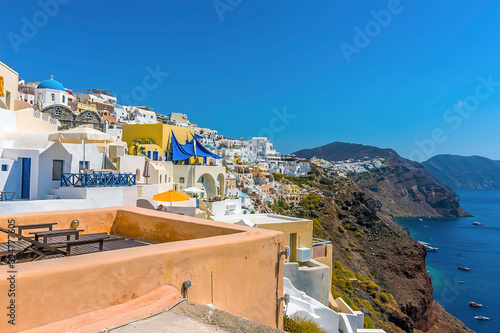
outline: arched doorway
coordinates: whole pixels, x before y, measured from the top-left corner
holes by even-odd
[[[217,177],[219,192],[220,195],[224,196],[226,191],[225,191],[226,189],[225,178],[223,173],[219,173],[219,174]]]
[[[213,177],[209,174],[208,173],[204,173],[198,178],[197,183],[198,183],[202,184],[205,190],[206,196],[208,198],[214,197],[217,196],[217,193],[215,181]]]

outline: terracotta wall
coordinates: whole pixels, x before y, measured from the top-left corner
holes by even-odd
[[[214,303],[216,307],[242,317],[274,327],[278,317],[281,325],[282,307],[276,312],[276,290],[279,296],[283,295],[283,260],[278,264],[279,273],[276,277],[277,254],[279,249],[284,249],[283,233],[167,214],[144,209],[128,207],[90,211],[69,211],[45,214],[26,214],[14,216],[0,216],[0,226],[5,227],[8,219],[14,217],[18,223],[60,222],[58,228],[67,228],[74,217],[80,219],[80,227],[90,232],[100,232],[109,231],[131,235],[135,234],[149,240],[182,239],[199,236],[206,237],[189,240],[169,242],[134,248],[18,264],[16,278],[16,297],[17,313],[15,329],[19,331],[58,321],[130,301],[164,285],[171,285],[180,290],[183,281],[190,280],[192,285],[188,292],[189,299],[202,304]],[[0,294],[3,300],[8,291],[7,267],[3,265],[0,269]],[[3,319],[0,323],[0,332],[15,331]]]

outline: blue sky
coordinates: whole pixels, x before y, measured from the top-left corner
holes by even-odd
[[[484,156],[500,160],[500,1],[374,1],[328,1],[298,0],[276,1],[241,0],[193,1],[94,1],[44,0],[38,1],[3,1],[0,13],[0,60],[14,68],[26,81],[42,81],[52,74],[68,88],[78,91],[90,88],[108,89],[117,93],[118,97],[130,97],[132,92],[145,91],[143,82],[149,68],[164,73],[157,85],[132,99],[136,104],[152,106],[159,113],[185,112],[191,121],[234,138],[267,135],[272,138],[277,149],[285,153],[338,141],[353,142],[393,148],[403,156],[419,160],[443,153]],[[28,30],[31,23],[36,28],[35,32]]]

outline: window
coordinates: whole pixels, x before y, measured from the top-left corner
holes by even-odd
[[[53,181],[57,180],[61,180],[61,175],[63,171],[63,160],[53,160],[52,175],[52,179]]]
[[[86,118],[89,119],[93,118],[92,117],[92,116],[91,112],[87,112],[86,114]]]
[[[58,106],[57,108],[56,106],[55,113],[56,116],[60,116],[61,114],[61,110]]]
[[[179,179],[179,183],[182,184],[184,184],[184,177],[180,177]]]
[[[65,103],[65,97],[63,94],[62,99],[62,103]]]
[[[6,164],[2,164],[1,167],[1,171],[8,171],[8,165]]]
[[[51,94],[51,97],[52,101],[55,101],[55,94]]]
[[[89,169],[89,161],[85,161],[85,166],[84,168],[84,163],[83,161],[79,161],[79,170],[84,170]]]

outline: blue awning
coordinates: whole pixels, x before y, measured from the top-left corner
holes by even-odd
[[[195,138],[194,141],[195,141],[196,149],[196,155],[199,157],[208,157],[216,159],[220,159],[223,158],[213,153],[207,149]]]
[[[185,149],[185,147],[178,142],[173,132],[173,130],[171,134],[172,154],[172,160],[176,161],[189,159],[189,158],[194,156],[194,148],[192,154],[191,151]]]

